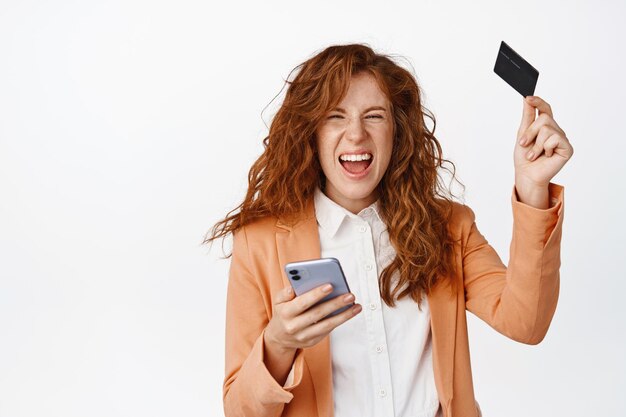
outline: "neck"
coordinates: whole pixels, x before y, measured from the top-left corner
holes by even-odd
[[[348,198],[336,192],[332,189],[327,188],[322,190],[327,197],[336,203],[354,214],[358,214],[360,211],[374,203],[378,198],[378,190],[376,189],[369,195],[363,198]]]

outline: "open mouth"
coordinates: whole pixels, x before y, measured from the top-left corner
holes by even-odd
[[[371,164],[373,160],[373,155],[368,153],[357,155],[343,155],[338,158],[340,163],[348,173],[357,175],[365,172]]]

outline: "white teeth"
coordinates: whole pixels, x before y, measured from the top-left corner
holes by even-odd
[[[357,161],[368,160],[372,158],[372,155],[368,153],[364,153],[366,154],[357,154],[359,155],[351,154],[340,155],[340,160],[345,161]]]

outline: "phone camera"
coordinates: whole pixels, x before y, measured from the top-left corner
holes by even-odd
[[[288,272],[292,275],[297,275],[298,273],[298,271],[294,269],[295,270],[291,270]]]
[[[298,275],[294,275],[293,274],[292,279],[298,281],[296,280],[300,280],[301,277]]]

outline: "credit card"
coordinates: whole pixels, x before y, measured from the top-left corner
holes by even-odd
[[[534,95],[535,88],[538,78],[539,72],[502,40],[493,71],[518,92],[525,97]]]

